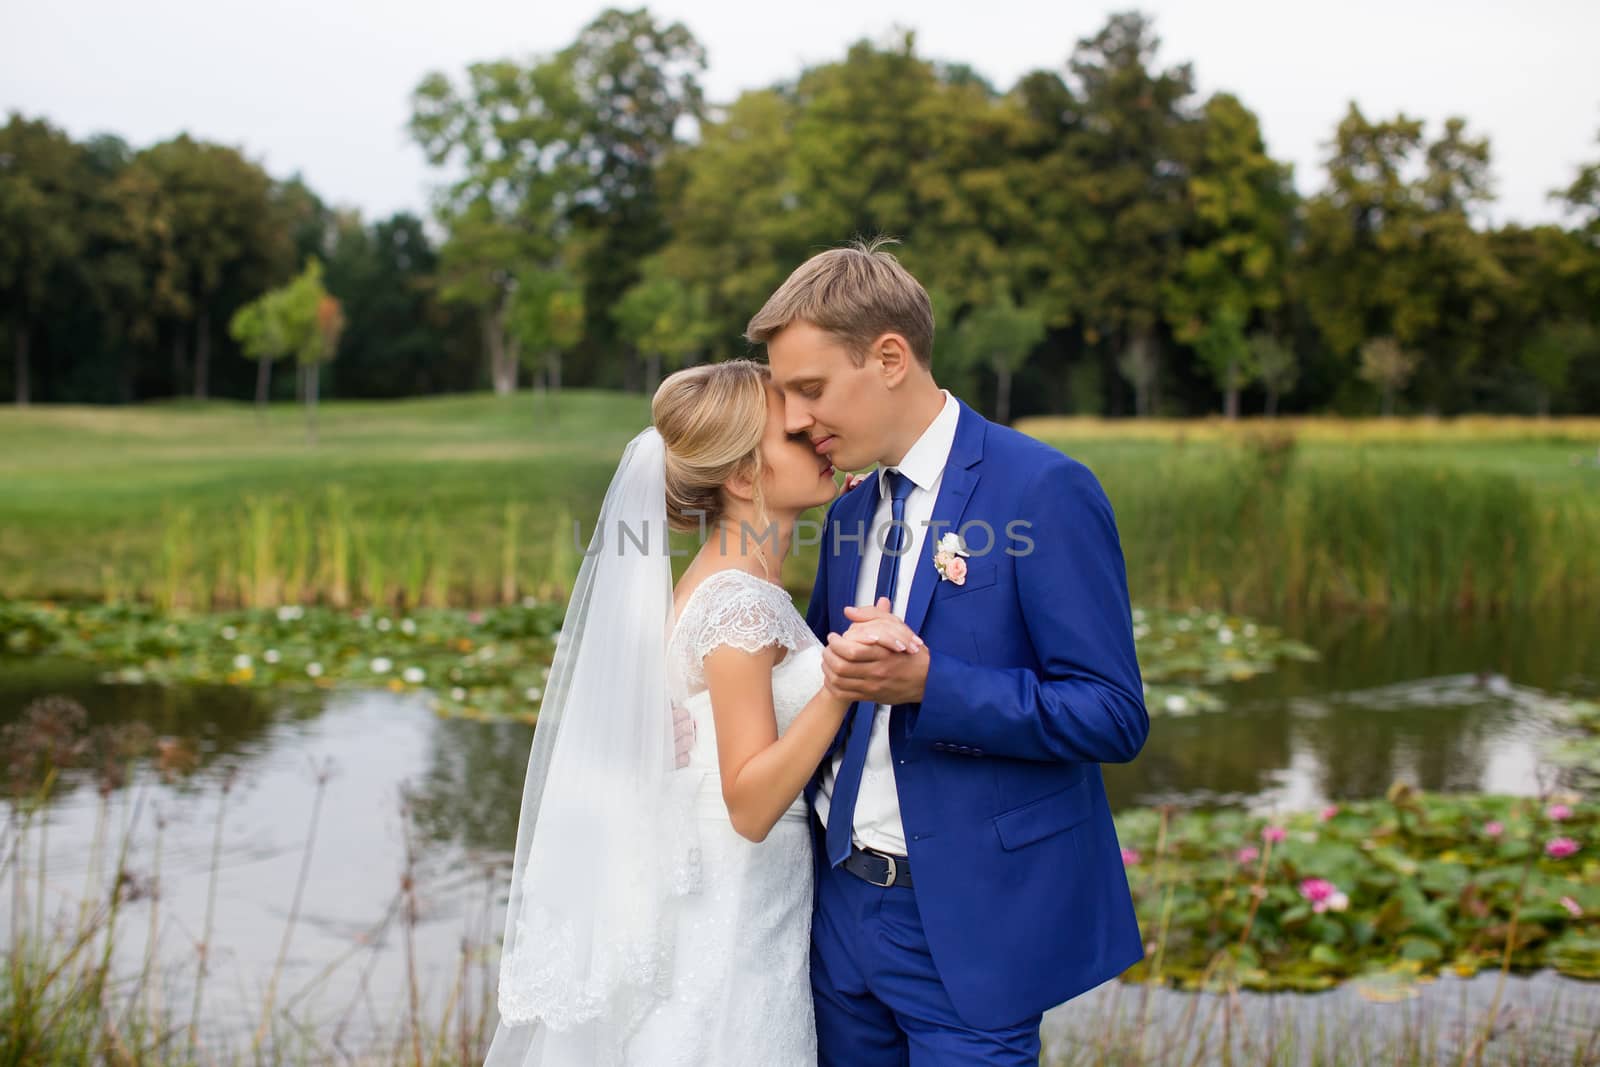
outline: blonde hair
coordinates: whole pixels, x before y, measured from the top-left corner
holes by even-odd
[[[765,521],[761,482],[764,469],[760,449],[768,418],[767,384],[771,377],[768,367],[750,360],[735,360],[686,368],[668,376],[657,389],[652,402],[652,422],[664,440],[666,455],[666,486],[668,522],[673,530],[688,531],[710,527],[720,520],[726,509],[721,487],[730,478],[743,473],[752,478],[757,515]]]
[[[859,241],[813,256],[795,270],[748,323],[744,337],[752,343],[763,344],[798,319],[823,329],[843,342],[857,367],[863,364],[870,344],[885,333],[894,332],[905,338],[922,367],[931,367],[934,323],[931,301],[924,287],[883,246],[897,242],[881,236],[870,242]]]

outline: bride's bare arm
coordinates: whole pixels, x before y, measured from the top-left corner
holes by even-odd
[[[724,800],[735,832],[752,841],[761,842],[804,789],[835,737],[849,704],[821,689],[802,710],[781,737],[778,733],[770,680],[781,650],[774,647],[751,653],[723,645],[704,659],[704,675],[708,686],[717,737],[718,759]]]

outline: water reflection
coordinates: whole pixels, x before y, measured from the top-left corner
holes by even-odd
[[[514,848],[522,793],[534,729],[519,723],[486,724],[462,720],[437,720],[432,724],[429,765],[416,785],[413,801],[417,827],[433,841],[452,844],[465,849],[509,853]]]
[[[1145,748],[1133,764],[1104,768],[1113,807],[1159,803],[1244,805],[1258,810],[1306,807],[1332,800],[1379,796],[1398,779],[1432,791],[1537,792],[1538,749],[1548,733],[1539,705],[1547,693],[1591,694],[1600,689],[1600,650],[1576,619],[1552,616],[1468,618],[1342,617],[1288,627],[1289,634],[1320,650],[1320,661],[1285,663],[1279,670],[1226,688],[1228,710],[1185,718],[1156,718]]]
[[[272,692],[225,686],[164,687],[152,685],[108,686],[98,683],[96,670],[72,663],[0,659],[0,726],[15,721],[34,700],[49,696],[65,697],[82,705],[90,731],[138,725],[155,738],[169,738],[181,744],[192,758],[192,771],[174,782],[179,789],[212,788],[225,775],[262,758],[273,748],[272,731],[277,724],[308,722],[323,713],[326,695],[315,692]],[[94,777],[92,767],[62,767],[59,782],[46,803],[57,803]]]
[[[364,1011],[375,1030],[392,1023],[404,995],[406,951],[416,954],[426,1002],[439,1003],[460,968],[462,948],[495,944],[532,732],[527,726],[438,719],[418,699],[384,692],[298,695],[223,688],[103,687],[79,667],[0,664],[0,725],[16,717],[32,698],[48,693],[70,694],[86,706],[92,726],[142,721],[156,734],[185,739],[196,748],[199,769],[176,783],[163,782],[148,760],[135,767],[129,785],[112,798],[119,816],[137,811],[132,862],[139,877],[154,875],[157,835],[161,839],[159,900],[138,904],[129,930],[147,929],[148,908],[159,907],[157,955],[172,973],[191,973],[211,875],[213,833],[223,812],[212,993],[223,1026],[253,1027],[261,986],[276,957],[323,774],[324,803],[309,867],[306,901],[281,987],[317,1018]],[[1600,692],[1600,664],[1578,630],[1553,619],[1391,620],[1362,618],[1291,627],[1291,634],[1322,651],[1322,658],[1228,687],[1226,711],[1155,719],[1147,747],[1133,764],[1105,768],[1114,807],[1164,802],[1284,809],[1381,794],[1397,779],[1428,789],[1535,793],[1544,692]],[[51,884],[63,895],[84,886],[101,799],[78,778],[60,791],[48,811]],[[393,920],[402,885],[415,886],[415,922],[407,932]],[[473,957],[475,988],[493,991],[484,951]],[[127,946],[131,963],[145,950],[139,943]]]

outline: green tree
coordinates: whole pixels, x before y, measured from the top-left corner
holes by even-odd
[[[774,88],[742,93],[717,120],[704,123],[699,143],[679,150],[664,161],[662,183],[672,240],[659,252],[662,269],[702,293],[710,356],[721,360],[745,351],[741,336],[747,321],[806,254],[812,239],[797,208],[802,198],[791,168],[795,105],[789,95]]]
[[[597,353],[613,351],[614,322],[608,312],[640,276],[641,265],[669,239],[658,176],[665,159],[706,115],[700,80],[707,62],[704,48],[683,23],[660,20],[644,8],[627,11],[611,8],[600,13],[557,58],[570,72],[577,103],[570,116],[567,152],[582,173],[580,194],[572,200],[568,217],[578,236],[574,265],[583,282],[588,346]]]
[[[368,225],[355,218],[340,218],[325,276],[328,290],[340,299],[349,323],[337,362],[330,369],[330,386],[343,397],[416,395],[472,387],[478,370],[478,345],[459,341],[460,334],[470,334],[470,323],[442,308],[435,289],[438,255],[420,218],[407,212]]]
[[[585,313],[581,283],[570,271],[558,266],[551,268],[525,270],[517,282],[513,328],[525,360],[534,373],[538,391],[559,395],[563,376],[563,357],[577,346],[584,334]]]
[[[1575,362],[1594,358],[1600,351],[1600,333],[1591,323],[1575,319],[1563,319],[1547,323],[1524,344],[1520,353],[1522,366],[1537,385],[1537,413],[1544,418],[1550,414],[1552,396],[1560,395],[1567,389],[1571,369]]]
[[[209,396],[214,321],[228,322],[234,307],[283,279],[292,271],[293,251],[289,233],[275,199],[273,179],[234,148],[194,141],[182,135],[141,152],[138,161],[156,179],[170,219],[175,260],[181,271],[173,284],[185,299],[171,302],[175,389],[180,385],[185,359],[185,340],[192,340],[194,397]]]
[[[290,354],[293,347],[288,331],[282,290],[273,290],[242,306],[234,313],[229,325],[230,336],[238,343],[244,356],[258,363],[256,403],[258,412],[265,413],[270,388],[271,366],[274,361]]]
[[[309,440],[313,445],[317,439],[316,418],[320,379],[320,365],[334,359],[346,326],[346,321],[341,304],[335,297],[323,290],[318,293],[314,315],[314,326],[306,343],[297,354],[306,377]],[[316,287],[321,288],[319,271]]]
[[[1581,166],[1573,182],[1565,188],[1556,191],[1552,196],[1563,202],[1565,208],[1575,219],[1581,232],[1586,235],[1594,246],[1600,249],[1600,160]],[[1600,135],[1595,139],[1600,145]]]
[[[1418,361],[1416,354],[1405,350],[1392,336],[1370,339],[1361,346],[1358,376],[1381,390],[1382,398],[1382,414],[1387,417],[1393,414],[1395,396],[1410,380],[1416,369]]]
[[[140,354],[156,348],[162,323],[187,318],[193,305],[184,288],[185,269],[178,250],[173,206],[159,179],[144,160],[130,157],[102,183],[90,225],[91,247],[88,256],[103,339],[116,353],[117,394],[123,403],[134,401]]]
[[[1507,279],[1483,234],[1472,226],[1471,213],[1488,197],[1488,143],[1467,137],[1462,120],[1449,120],[1440,139],[1426,143],[1422,122],[1401,116],[1386,122],[1369,122],[1353,104],[1339,128],[1328,166],[1329,186],[1308,203],[1297,282],[1309,314],[1334,356],[1347,359],[1368,337],[1391,336],[1419,358],[1419,391],[1431,407],[1461,406],[1468,375],[1481,354],[1482,329],[1492,320]]]
[[[8,327],[13,347],[13,391],[16,406],[28,406],[32,395],[31,343],[53,285],[75,269],[85,238],[80,224],[88,195],[86,162],[83,150],[64,133],[43,120],[29,120],[14,112],[0,132],[0,320]]]
[[[1299,379],[1299,366],[1293,350],[1268,332],[1261,331],[1251,335],[1249,339],[1250,360],[1267,394],[1265,408],[1265,415],[1276,416],[1279,398],[1293,391]]]
[[[308,443],[317,443],[316,413],[320,390],[320,366],[335,357],[346,323],[340,302],[326,291],[323,280],[323,265],[314,257],[308,259],[301,273],[281,287],[268,291],[235,313],[230,322],[230,332],[248,355],[267,367],[274,358],[290,357],[295,358],[302,396],[306,405]],[[258,384],[258,404],[265,403],[266,385]]]
[[[1183,264],[1182,234],[1187,230],[1190,211],[1188,188],[1197,153],[1198,129],[1191,101],[1195,79],[1188,63],[1161,70],[1154,66],[1160,43],[1149,20],[1138,14],[1114,15],[1097,35],[1080,42],[1068,65],[1076,83],[1082,119],[1069,150],[1078,156],[1069,206],[1083,235],[1084,254],[1092,269],[1083,278],[1086,337],[1092,343],[1106,338],[1108,352],[1117,354],[1116,367],[1134,388],[1136,413],[1149,415],[1159,408],[1159,383],[1163,340],[1158,329],[1165,317],[1165,303]]]
[[[1007,423],[1010,417],[1011,384],[1014,376],[1047,332],[1044,316],[1038,309],[1025,306],[1019,307],[1007,293],[997,299],[972,309],[955,330],[954,348],[966,359],[986,365],[996,376],[996,422]]]
[[[646,365],[646,393],[653,394],[663,375],[686,365],[696,355],[704,351],[706,340],[704,304],[696,292],[679,280],[661,270],[659,260],[647,265],[643,278],[626,292],[613,311],[620,335],[639,352]]]
[[[1193,338],[1192,343],[1201,361],[1224,394],[1224,415],[1229,420],[1237,419],[1239,412],[1239,394],[1242,389],[1256,379],[1259,371],[1252,358],[1254,353],[1246,338],[1242,313],[1235,306],[1223,303],[1210,315],[1199,335]]]
[[[1238,416],[1240,390],[1256,377],[1244,332],[1254,317],[1275,311],[1282,303],[1294,201],[1289,168],[1273,160],[1266,151],[1255,116],[1230,94],[1219,94],[1206,103],[1201,122],[1201,149],[1188,183],[1192,215],[1179,275],[1167,284],[1164,313],[1177,341],[1191,345],[1224,396],[1224,411],[1229,420]]]
[[[439,299],[470,308],[476,316],[493,389],[502,395],[515,391],[519,359],[518,343],[510,327],[517,274],[531,264],[553,260],[568,232],[564,216],[580,191],[584,169],[573,153],[574,122],[580,106],[570,62],[555,57],[526,65],[507,60],[471,64],[460,88],[441,72],[427,75],[413,92],[410,131],[432,165],[453,168],[461,177],[438,192],[436,211],[448,234],[439,254]]]

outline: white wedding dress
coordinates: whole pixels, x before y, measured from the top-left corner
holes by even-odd
[[[626,1060],[630,1067],[748,1067],[815,1067],[817,1051],[809,971],[810,920],[813,897],[812,844],[805,799],[799,797],[761,843],[750,842],[733,831],[721,792],[714,721],[701,667],[707,654],[724,645],[752,652],[775,645],[785,651],[772,673],[772,695],[778,730],[782,732],[822,687],[821,646],[783,589],[741,570],[725,570],[707,577],[692,593],[675,622],[666,653],[673,704],[687,708],[695,721],[696,741],[687,766],[675,773],[688,777],[674,785],[693,793],[699,860],[698,885],[677,911],[670,994],[651,1010],[631,1040]]]

